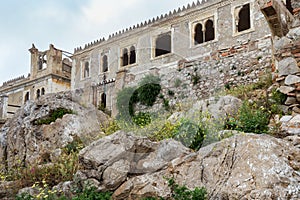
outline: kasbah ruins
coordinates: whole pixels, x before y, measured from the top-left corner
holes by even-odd
[[[288,75],[300,76],[300,43],[284,44],[279,48],[274,45],[274,39],[285,36],[292,29],[299,27],[299,18],[300,4],[298,0],[205,0],[192,3],[126,29],[112,34],[106,39],[102,38],[75,49],[73,55],[56,48],[52,43],[47,51],[41,51],[33,45],[29,50],[31,57],[30,74],[4,82],[0,88],[0,124],[11,118],[18,109],[29,100],[34,100],[47,93],[54,93],[68,90],[77,91],[83,91],[82,97],[84,102],[97,106],[101,106],[108,110],[115,116],[117,112],[116,105],[116,93],[126,86],[136,85],[145,74],[153,74],[161,77],[164,92],[170,89],[175,90],[178,98],[173,100],[173,104],[186,98],[207,98],[228,85],[232,86],[257,82],[262,75],[273,73],[273,82],[278,82],[281,87],[285,87],[285,80]],[[299,110],[297,106],[300,101],[300,85],[295,83],[293,89],[286,92],[288,96],[287,105],[296,105],[295,110]],[[277,73],[280,67],[288,67],[287,73]],[[179,88],[175,86],[174,80],[181,80],[183,86]],[[197,78],[197,84],[192,84],[193,76]]]

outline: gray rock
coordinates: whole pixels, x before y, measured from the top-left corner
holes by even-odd
[[[91,140],[102,133],[101,128],[109,122],[109,117],[100,111],[99,111],[93,106],[84,107],[76,101],[71,92],[65,92],[61,93],[44,95],[34,102],[30,101],[25,104],[22,108],[18,110],[14,117],[8,120],[4,126],[0,130],[0,138],[1,142],[0,147],[0,161],[3,165],[4,161],[8,168],[19,166],[28,166],[54,161],[60,156],[61,149],[78,138],[86,145],[90,144]],[[73,114],[66,114],[60,119],[58,119],[50,124],[37,125],[37,120],[47,118],[50,114],[50,113],[59,108],[65,108],[73,111]]]
[[[280,86],[279,91],[284,94],[287,94],[295,90],[295,88],[294,87],[286,86]]]
[[[300,77],[295,75],[288,75],[285,80],[285,84],[288,85],[292,85],[300,82]]]
[[[279,77],[282,76],[288,75],[292,75],[300,72],[299,68],[295,59],[291,57],[289,57],[284,59],[280,61],[279,60],[278,67]]]
[[[291,105],[296,104],[297,101],[295,97],[287,97],[286,102],[285,100],[285,105]]]
[[[300,27],[295,28],[291,29],[287,35],[287,37],[291,39],[296,40],[300,38]]]
[[[119,160],[104,170],[102,178],[103,178],[103,183],[106,187],[106,188],[110,190],[114,190],[122,184],[127,178],[127,176],[130,171],[130,162],[126,160]]]
[[[278,50],[285,46],[286,46],[293,43],[294,42],[290,39],[286,37],[283,37],[277,40],[275,40],[274,45],[275,49]]]
[[[105,190],[114,190],[127,179],[128,174],[133,175],[137,175],[155,172],[164,168],[168,165],[169,162],[175,158],[186,155],[192,151],[178,142],[173,140],[166,140],[159,143],[153,142],[143,137],[138,137],[131,133],[127,133],[119,131],[114,134],[100,139],[89,146],[80,151],[79,158],[80,162],[84,169],[76,176],[78,180],[83,181],[87,178],[94,178],[101,182],[99,187]]]
[[[149,195],[166,197],[170,195],[170,189],[167,185],[167,181],[165,177],[172,178],[180,185],[185,185],[191,189],[204,186],[207,190],[210,199],[241,199],[242,196],[245,199],[299,199],[300,193],[300,175],[297,171],[300,166],[300,150],[284,140],[267,135],[239,134],[232,137],[210,145],[184,157],[174,159],[170,164],[168,168],[154,173],[137,176],[131,178],[120,186],[114,193],[113,198],[117,200],[126,199],[139,199]]]

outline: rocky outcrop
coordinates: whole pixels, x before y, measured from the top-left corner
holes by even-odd
[[[284,140],[274,138],[267,135],[240,134],[233,137],[211,145],[201,149],[197,152],[172,160],[167,168],[154,173],[131,177],[118,188],[114,193],[114,199],[139,199],[146,196],[161,196],[166,197],[170,194],[170,190],[167,185],[165,177],[173,178],[180,184],[185,185],[189,188],[192,188],[205,186],[208,189],[209,199],[300,199],[300,175],[299,171],[300,165],[300,150]]]
[[[105,191],[109,190],[114,191],[113,199],[120,200],[128,199],[133,200],[149,197],[170,197],[171,191],[166,180],[171,177],[180,185],[185,185],[189,188],[203,187],[207,189],[209,199],[300,199],[300,147],[300,136],[290,136],[284,139],[278,139],[268,135],[260,135],[240,133],[221,141],[202,148],[197,152],[191,151],[175,140],[166,140],[159,142],[151,142],[147,138],[135,136],[134,134],[120,131],[113,135],[100,139],[84,149],[80,153],[80,161],[83,167],[75,176],[73,184],[78,182],[82,187],[86,184],[92,184],[100,190]],[[73,185],[67,181],[68,185]]]
[[[61,149],[73,141],[77,138],[88,145],[95,136],[101,134],[101,126],[107,123],[109,119],[105,114],[97,110],[92,106],[85,107],[78,103],[80,94],[76,94],[69,92],[63,92],[65,93],[49,94],[41,97],[35,102],[29,101],[17,112],[13,118],[7,121],[0,131],[0,161],[3,166],[5,162],[7,168],[15,167],[16,165],[27,166],[50,162],[56,159],[61,153]],[[60,108],[62,108],[73,111],[69,114],[65,114],[61,119],[59,118],[49,124],[38,125],[38,120],[47,118],[51,113]]]
[[[167,167],[168,163],[174,159],[180,157],[187,155],[192,151],[185,147],[180,143],[174,140],[165,140],[159,143],[153,142],[146,138],[142,137],[138,137],[132,133],[127,133],[120,131],[112,135],[101,139],[93,143],[81,151],[79,156],[80,162],[85,169],[76,173],[76,180],[81,180],[82,183],[89,181],[95,184],[103,190],[115,190],[131,176],[137,176],[143,174],[153,173],[161,170]]]

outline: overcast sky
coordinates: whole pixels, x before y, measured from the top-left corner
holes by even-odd
[[[30,71],[30,54],[28,50],[34,44],[39,50],[43,51],[49,49],[49,44],[53,44],[56,47],[73,53],[75,47],[82,46],[87,43],[103,37],[107,39],[108,35],[133,25],[173,10],[193,2],[192,0],[90,0],[7,0],[1,2],[0,11],[0,76],[0,85],[5,81],[23,75],[27,75]]]

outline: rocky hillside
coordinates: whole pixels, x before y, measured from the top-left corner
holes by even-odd
[[[80,93],[63,92],[65,93],[51,94],[40,97],[36,102],[29,101],[17,112],[13,118],[8,120],[4,126],[0,129],[0,159],[2,168],[7,169],[22,166],[38,165],[53,162],[61,155],[62,148],[77,139],[86,144],[88,144],[100,134],[101,136],[101,127],[108,123],[108,117],[102,112],[97,110],[92,106],[84,106],[79,103],[80,97]]]

